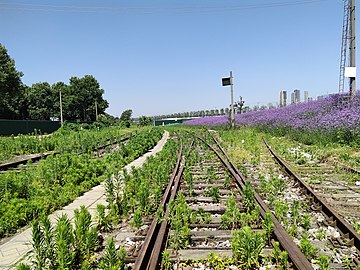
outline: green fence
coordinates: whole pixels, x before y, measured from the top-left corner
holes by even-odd
[[[28,134],[33,132],[36,130],[42,133],[42,134],[46,133],[50,133],[53,132],[58,129],[61,125],[59,121],[50,121],[30,120],[0,120],[0,135],[8,135],[15,134],[13,135],[24,134]]]

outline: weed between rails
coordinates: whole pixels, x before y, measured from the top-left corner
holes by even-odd
[[[189,260],[173,264],[170,260],[170,255],[169,251],[163,251],[163,269],[173,269],[174,266],[178,269],[188,269],[192,267],[203,269],[231,269],[231,267],[238,269],[256,269],[261,266],[276,267],[276,269],[286,269],[288,265],[288,253],[281,251],[276,241],[272,253],[266,256],[262,253],[265,247],[271,244],[270,240],[273,235],[274,226],[270,212],[267,212],[264,220],[261,219],[259,206],[255,204],[254,191],[248,181],[242,193],[242,199],[241,203],[245,211],[241,212],[238,203],[233,194],[225,201],[226,207],[225,211],[221,216],[221,225],[220,229],[232,229],[231,246],[233,253],[233,258],[223,257],[210,252],[206,259],[194,260]],[[205,223],[202,217],[205,212],[202,208],[198,208],[198,211],[191,210],[183,193],[179,192],[177,198],[170,203],[171,207],[171,212],[169,220],[171,227],[171,231],[169,243],[169,247],[175,250],[186,249],[191,245],[192,248],[196,247],[195,242],[191,243],[190,235],[190,224]],[[190,193],[189,187],[193,185],[193,179],[204,179],[206,184],[212,183],[215,175],[214,166],[206,164],[206,177],[194,177],[186,166],[184,170],[184,178],[186,185],[186,190],[189,195]],[[219,187],[213,186],[203,190],[203,196],[213,198],[212,202],[215,203],[219,202],[220,197],[218,197]],[[227,175],[224,180],[224,186],[231,187],[231,178]],[[196,174],[199,168],[199,166],[190,161],[191,166],[195,166]],[[209,222],[212,220],[208,212]]]
[[[330,239],[336,240],[340,236],[336,228],[320,225],[325,218],[321,213],[317,213],[309,210],[310,203],[308,198],[286,177],[279,171],[267,164],[271,161],[265,157],[268,150],[264,150],[264,154],[259,155],[259,146],[262,145],[261,136],[266,136],[266,134],[254,133],[249,129],[244,128],[240,130],[227,132],[221,131],[223,145],[228,142],[225,147],[231,148],[231,157],[241,161],[242,170],[250,179],[258,179],[257,185],[257,189],[262,197],[289,234],[292,236],[302,251],[316,267],[321,267],[321,269],[326,269],[330,263],[336,263],[341,266],[346,266],[346,260],[351,261],[351,256],[356,256],[351,249],[345,247],[340,250],[331,246]],[[287,151],[287,155],[283,156],[292,155],[291,160],[297,164],[305,164],[310,167],[316,167],[317,157],[317,151],[313,150],[310,147],[298,148],[291,153],[287,150],[291,149],[285,141],[285,145],[277,146]],[[282,142],[287,140],[275,138],[271,138],[272,141]],[[327,253],[329,261],[322,257],[323,253]],[[318,244],[320,241],[326,243],[326,245]],[[246,143],[239,143],[243,140]],[[254,155],[257,158],[250,158]],[[256,159],[260,156],[260,160]]]
[[[166,185],[177,158],[173,153],[178,152],[179,142],[174,140],[169,140],[161,152],[154,157],[150,157],[141,169],[132,168],[131,174],[124,171],[114,173],[109,170],[105,185],[107,206],[97,205],[96,215],[93,219],[97,222],[92,223],[91,217],[87,209],[83,207],[75,211],[74,225],[71,225],[70,220],[65,216],[60,217],[56,225],[49,229],[48,221],[36,220],[33,226],[33,236],[34,250],[31,265],[19,264],[17,269],[39,269],[39,265],[43,269],[123,269],[127,250],[121,247],[121,243],[112,239],[113,231],[126,224],[133,226],[136,231],[144,222],[144,218],[150,214],[154,214],[162,197],[144,191],[145,187],[150,190],[160,189],[161,194]],[[50,237],[48,232],[53,230],[54,234]]]
[[[49,156],[46,160],[41,160],[37,166],[30,166],[25,170],[18,172],[7,172],[0,175],[0,237],[8,236],[16,232],[17,229],[44,214],[49,214],[72,201],[89,189],[106,179],[106,175],[111,175],[117,173],[126,163],[131,161],[155,145],[162,135],[162,131],[158,129],[152,129],[152,130],[141,132],[129,139],[125,147],[128,152],[127,156],[123,156],[121,152],[115,152],[100,159],[95,158],[93,154],[85,153],[80,155],[71,153],[66,153],[53,156]]]

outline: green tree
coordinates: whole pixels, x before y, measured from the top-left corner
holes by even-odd
[[[139,126],[147,126],[152,125],[153,119],[150,117],[145,116],[141,116],[139,119]]]
[[[117,120],[115,117],[106,113],[98,115],[98,120],[97,122],[102,125],[107,126],[115,125]]]
[[[105,110],[108,106],[108,102],[103,98],[104,90],[100,88],[100,85],[94,77],[90,75],[86,75],[82,78],[74,77],[70,77],[70,84],[68,85],[62,82],[58,82],[52,85],[53,98],[54,98],[53,104],[54,116],[60,119],[60,91],[62,97],[63,119],[66,120],[96,121],[96,113],[95,104],[97,108],[98,115],[105,114]]]
[[[29,113],[28,109],[29,105],[27,98],[27,94],[30,88],[30,87],[24,84],[22,84],[19,90],[19,92],[18,96],[14,98],[14,104],[16,104],[16,111],[18,115],[17,116],[18,119],[29,119]]]
[[[22,89],[22,85],[21,78],[23,75],[23,73],[16,70],[15,61],[11,59],[5,47],[0,42],[0,118],[5,119],[16,119],[20,117],[20,110],[19,105]]]
[[[86,75],[82,78],[72,77],[70,79],[69,91],[65,94],[63,96],[64,103],[63,110],[66,111],[64,115],[66,115],[65,119],[88,121],[96,121],[95,104],[96,101],[98,114],[103,114],[108,106],[108,102],[103,99],[104,90],[100,88],[100,85],[96,79],[91,75]]]
[[[122,126],[126,127],[130,127],[131,122],[132,110],[130,109],[123,111],[120,117],[120,121]]]
[[[50,84],[46,82],[40,82],[34,84],[29,88],[28,88],[26,93],[26,97],[28,108],[27,108],[30,119],[37,120],[50,120],[54,113],[54,95],[51,88]]]

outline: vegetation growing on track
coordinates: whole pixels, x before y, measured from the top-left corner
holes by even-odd
[[[116,226],[116,223],[124,219],[132,223],[135,229],[142,225],[144,217],[155,213],[160,196],[160,190],[164,188],[171,170],[170,165],[166,175],[165,170],[159,174],[164,181],[162,185],[156,186],[151,183],[163,182],[152,179],[149,183],[148,179],[153,178],[152,173],[157,172],[161,166],[161,161],[148,171],[140,169],[135,169],[131,172],[124,172],[120,174],[108,174],[107,181],[113,180],[113,193],[108,195],[109,205],[109,212],[105,212],[99,208],[98,226],[98,230],[107,231],[110,223],[110,227]],[[286,269],[288,262],[288,254],[276,248],[275,242],[273,252],[267,256],[259,255],[257,247],[268,244],[273,229],[273,225],[269,218],[269,212],[263,222],[259,224],[259,213],[254,205],[250,189],[244,193],[244,201],[247,209],[246,213],[235,215],[236,226],[239,230],[234,235],[233,243],[234,253],[242,254],[233,258],[223,258],[217,255],[209,255],[207,259],[197,261],[197,263],[202,262],[213,269],[224,269],[221,267],[237,264],[249,269],[255,268],[258,262],[276,264],[279,269]],[[308,215],[302,215],[302,204],[298,201],[290,205],[277,197],[284,192],[284,179],[270,173],[270,177],[263,175],[262,185],[260,189],[263,193],[267,192],[272,195],[271,202],[275,205],[274,212],[285,225],[288,232],[294,235],[298,226],[308,231],[312,218]],[[261,138],[254,129],[232,131],[221,131],[223,140],[228,135],[232,154],[237,154],[239,148],[246,149],[245,154],[238,161],[239,165],[246,161],[258,166],[261,160],[260,149],[256,144]],[[196,213],[189,213],[187,205],[180,200],[173,202],[173,214],[169,221],[174,220],[176,224],[172,224],[174,232],[172,242],[175,249],[186,246],[189,240],[189,224],[196,220],[206,219],[201,210]],[[308,239],[303,237],[300,244],[304,253],[310,258],[315,258],[321,269],[327,269],[329,261],[319,255]],[[121,263],[121,254],[117,254],[109,239],[108,242],[107,253],[114,263]],[[190,171],[185,168],[184,175],[187,192],[193,191],[194,177]],[[174,143],[168,155],[173,157],[163,158],[162,162],[171,160],[172,165],[176,159],[175,154],[178,144]],[[253,137],[247,138],[243,141],[237,137],[231,138],[228,134],[237,132],[241,134],[250,133]],[[210,166],[207,170],[208,178],[206,178],[207,183],[211,183],[216,175]],[[93,268],[101,268],[101,263],[108,259],[98,259],[91,264]],[[253,245],[253,249],[243,250],[249,248],[240,245],[244,242],[250,242],[259,243],[259,245]],[[253,228],[262,225],[263,231],[256,233],[251,229],[245,229],[247,225]],[[171,269],[170,262],[166,260],[167,256],[166,251],[163,256],[165,269]],[[208,193],[215,201],[217,192],[209,189]],[[199,157],[195,155],[189,159],[189,163],[194,164]],[[251,170],[242,165],[243,174],[250,174]],[[318,231],[318,240],[323,236],[324,232]],[[230,187],[230,177],[225,183]],[[234,223],[230,223],[229,228],[233,228]],[[160,210],[156,216],[161,217]],[[290,213],[291,219],[286,216]],[[119,190],[114,190],[115,185]],[[122,190],[126,192],[116,192]],[[261,235],[261,240],[257,234]],[[277,139],[268,137],[268,139]]]
[[[273,137],[268,134],[259,132],[256,128],[248,128],[242,127],[241,129],[231,130],[219,130],[220,139],[222,143],[228,151],[233,160],[236,160],[238,165],[245,176],[254,179],[259,179],[256,182],[257,189],[280,222],[297,243],[304,254],[314,263],[324,268],[329,263],[321,256],[322,248],[318,248],[312,243],[321,241],[327,243],[331,242],[328,239],[337,237],[338,231],[332,227],[323,227],[316,224],[325,218],[320,214],[308,210],[310,203],[303,194],[292,185],[288,178],[271,166],[266,165],[268,161],[262,152],[267,150],[260,150],[264,146],[261,140],[265,137],[271,147],[287,160],[294,166],[306,166],[318,169],[324,161],[329,161],[331,157],[338,161],[341,155],[332,156],[332,153],[344,153],[350,147],[344,147],[334,144],[329,144],[327,147],[320,149],[321,142],[318,144],[309,146],[284,138]],[[336,249],[332,249],[334,254],[330,256],[330,261],[335,262],[335,257],[340,257],[344,262],[346,257],[343,252],[351,252],[345,250],[339,253]],[[349,183],[355,184],[356,179],[358,175],[349,179]],[[356,148],[351,148],[351,153],[356,153]]]
[[[152,129],[143,131],[130,138],[126,145],[121,146],[120,150],[108,155],[101,159],[94,157],[93,153],[86,153],[79,155],[75,153],[65,153],[54,156],[50,156],[46,159],[39,162],[38,166],[30,166],[25,170],[18,172],[14,172],[10,171],[0,175],[0,238],[13,233],[20,227],[25,225],[32,220],[43,214],[48,214],[70,202],[94,186],[103,181],[107,175],[117,172],[126,164],[135,159],[154,146],[162,136],[162,131],[159,129]]]
[[[32,135],[24,135],[5,137],[0,137],[0,162],[7,162],[18,156],[29,154],[41,154],[41,153],[54,151],[63,153],[64,152],[86,152],[91,151],[96,147],[121,140],[133,132],[134,128],[128,129],[124,129],[117,127],[104,127],[100,128],[95,125],[85,125],[67,124],[50,135],[44,136],[41,134],[35,133]]]
[[[143,221],[144,218],[155,213],[158,207],[163,191],[167,184],[172,170],[176,162],[178,156],[173,154],[179,151],[179,141],[170,139],[156,156],[148,158],[141,168],[134,168],[129,172],[112,163],[113,168],[106,173],[106,179],[105,179],[107,206],[97,205],[97,214],[95,218],[96,222],[91,228],[96,229],[97,233],[106,232],[103,236],[107,238],[102,241],[102,236],[94,245],[94,249],[88,253],[90,259],[84,260],[84,249],[77,252],[76,245],[70,242],[64,250],[65,254],[73,254],[73,259],[69,260],[67,265],[67,269],[123,269],[126,252],[123,246],[116,250],[115,241],[111,232],[121,222],[130,223],[136,230]],[[34,256],[34,262],[30,265],[20,265],[28,269],[36,269],[39,261],[48,260],[45,253],[41,253],[41,256]],[[51,252],[57,255],[59,251],[57,245],[51,245]],[[144,137],[138,139],[146,145],[146,136],[152,135],[152,133],[143,133]],[[54,264],[59,264],[62,257],[55,256],[53,259]],[[68,229],[70,236],[72,231],[77,231],[75,222],[75,228]],[[156,128],[155,133],[161,135],[162,131]],[[85,235],[83,240],[85,243],[89,240]],[[43,269],[52,269],[46,265]],[[69,236],[69,240],[75,238]],[[137,153],[135,150],[130,152]],[[22,269],[19,265],[18,269]]]
[[[126,170],[110,173],[105,180],[106,196],[110,213],[117,218],[117,223],[122,219],[130,218],[134,227],[140,227],[142,222],[142,218],[154,214],[158,209],[159,204],[162,198],[163,191],[168,182],[170,174],[176,163],[177,155],[173,154],[178,152],[179,146],[178,142],[170,139],[159,154],[154,157],[149,157],[146,162],[142,167],[137,169],[133,167],[129,173]]]
[[[255,204],[254,191],[248,181],[242,192],[241,204],[238,200],[238,196],[234,197],[237,191],[234,190],[230,196],[226,201],[220,202],[220,205],[226,204],[225,212],[221,215],[221,225],[220,230],[232,230],[231,246],[233,255],[232,258],[226,257],[222,257],[213,253],[209,253],[208,257],[200,260],[187,260],[183,262],[179,262],[174,265],[170,262],[170,255],[167,250],[163,254],[163,264],[166,269],[188,269],[193,267],[203,269],[253,269],[269,267],[278,267],[275,269],[286,269],[288,262],[288,254],[279,250],[276,258],[274,254],[264,255],[263,253],[264,247],[269,248],[274,228],[270,212],[266,212],[266,218],[262,221],[259,206]],[[196,205],[191,203],[191,209],[189,206],[182,191],[177,196],[176,200],[171,203],[172,207],[172,213],[169,219],[171,225],[170,234],[169,247],[176,250],[183,249],[188,249],[190,244],[192,249],[196,249],[196,240],[190,240],[191,227],[195,227],[195,231],[199,220],[192,218],[197,215],[201,208],[197,211],[191,210]],[[184,188],[189,196],[189,181],[201,179],[199,183],[208,185],[212,183],[216,184],[214,178],[224,180],[224,183],[230,188],[231,182],[231,178],[224,175],[219,176],[215,169],[216,165],[212,165],[214,158],[214,154],[210,151],[206,151],[207,147],[201,143],[198,146],[197,142],[195,148],[199,147],[202,157],[201,159],[194,159],[199,155],[193,154],[193,158],[188,158],[184,171]],[[212,187],[200,189],[205,197],[209,197]],[[209,248],[220,240],[209,240]],[[205,247],[207,243],[200,243],[200,249]],[[209,206],[217,202],[213,202],[208,205]],[[243,213],[240,207],[244,208]],[[198,172],[202,172],[201,176]]]

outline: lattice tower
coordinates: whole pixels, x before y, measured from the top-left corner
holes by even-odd
[[[344,14],[343,19],[342,40],[341,55],[340,66],[339,87],[339,93],[343,93],[344,92],[345,72],[345,67],[347,66],[349,57],[348,53],[348,49],[350,37],[350,9],[351,1],[349,0],[344,0]]]

